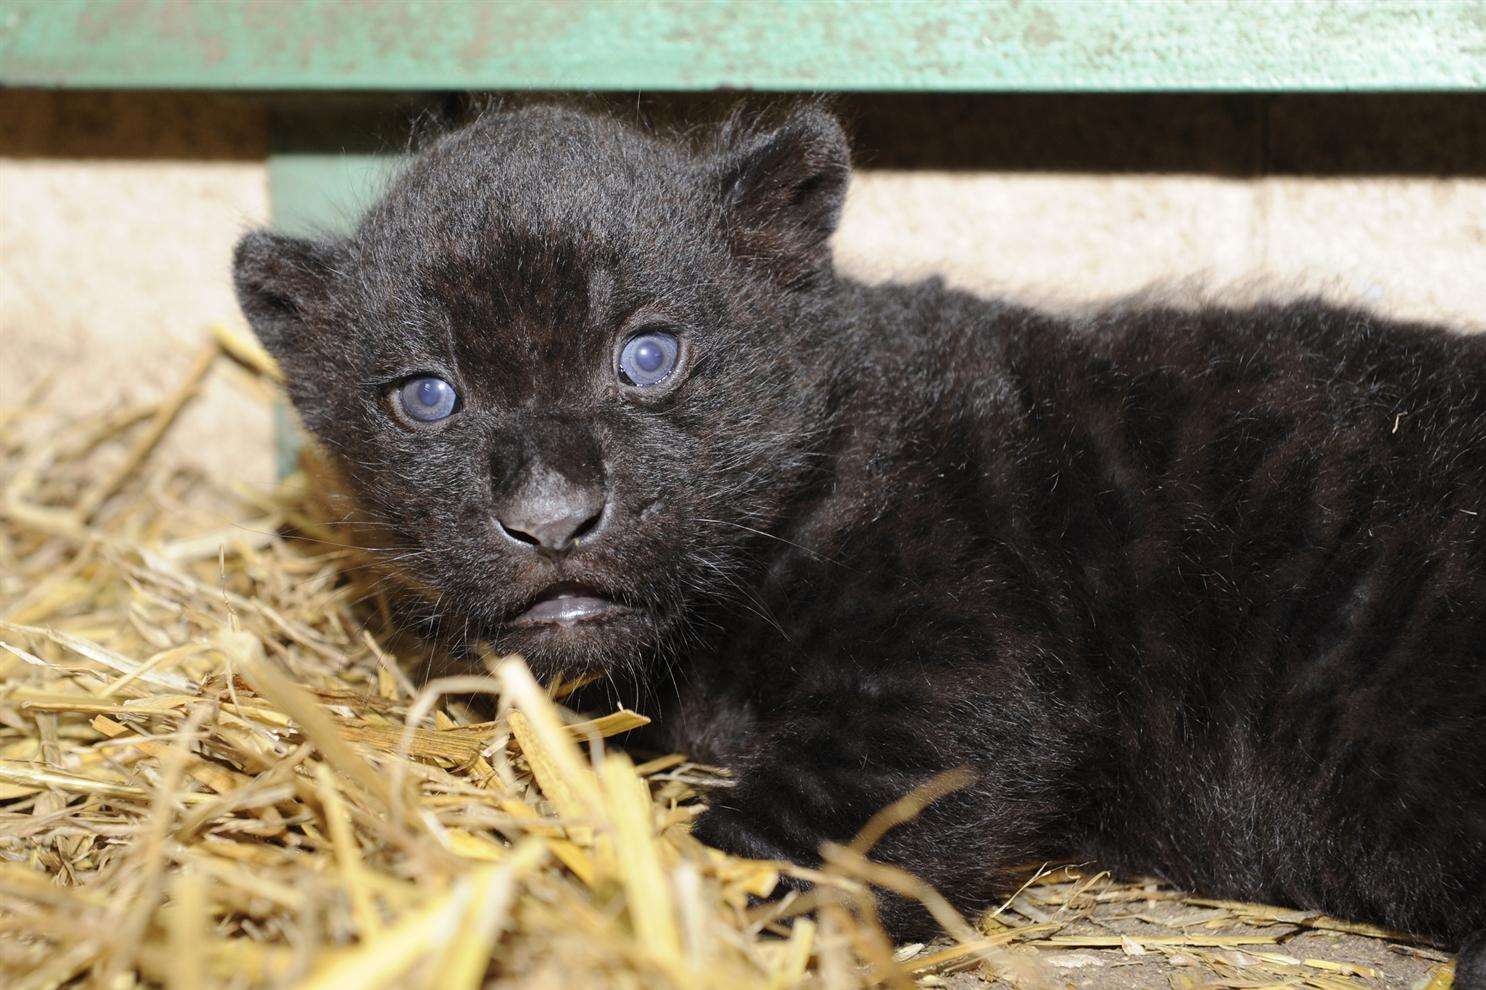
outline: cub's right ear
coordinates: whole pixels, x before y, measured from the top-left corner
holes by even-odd
[[[281,362],[302,349],[308,332],[307,318],[327,302],[329,281],[336,253],[332,246],[258,230],[247,234],[237,243],[233,260],[234,283],[239,304],[254,332],[267,350]]]
[[[808,104],[791,112],[778,128],[766,133],[751,132],[746,120],[736,118],[724,126],[720,139],[726,149],[718,174],[727,233],[737,254],[770,270],[788,286],[804,284],[830,264],[828,241],[839,220],[851,173],[848,143],[839,121],[818,107]]]

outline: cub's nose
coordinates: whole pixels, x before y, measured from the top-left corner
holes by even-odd
[[[601,451],[590,429],[580,422],[549,416],[527,416],[516,419],[509,428],[491,438],[491,513],[505,538],[551,556],[569,551],[579,543],[597,535],[605,521],[608,485]]]
[[[508,538],[549,552],[565,552],[578,544],[583,538],[596,532],[603,515],[606,501],[602,489],[561,485],[544,491],[527,492],[501,508],[496,514],[497,523]]]

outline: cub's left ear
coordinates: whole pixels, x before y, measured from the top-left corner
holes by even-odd
[[[252,329],[269,352],[282,364],[306,350],[313,332],[314,317],[328,302],[330,277],[337,257],[336,246],[257,230],[247,233],[237,244],[233,259],[234,283],[239,303]]]
[[[808,282],[830,263],[828,239],[837,227],[850,176],[849,148],[843,129],[835,117],[814,106],[797,109],[775,130],[734,140],[735,146],[723,156],[719,173],[725,230],[738,256],[766,267],[791,288]]]

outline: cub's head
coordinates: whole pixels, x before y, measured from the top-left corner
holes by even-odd
[[[386,564],[449,626],[520,653],[544,674],[602,670],[683,646],[700,609],[739,595],[762,535],[778,521],[812,467],[826,423],[830,268],[828,244],[850,177],[846,144],[837,122],[816,108],[799,109],[770,130],[726,126],[701,150],[564,108],[493,113],[433,143],[406,168],[350,237],[314,242],[255,231],[240,241],[235,258],[235,288],[252,328],[283,368],[296,409],[348,478]]]

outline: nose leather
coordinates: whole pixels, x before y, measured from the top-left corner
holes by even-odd
[[[585,534],[596,528],[605,507],[604,493],[600,487],[575,484],[552,471],[542,471],[535,474],[497,514],[497,521],[510,538],[550,551],[561,552],[571,549]]]
[[[601,451],[589,425],[582,422],[553,416],[527,415],[518,417],[492,439],[492,513],[507,539],[550,555],[570,550],[578,543],[596,534],[604,522],[608,488]]]

